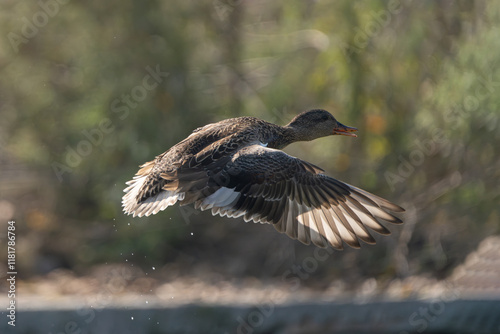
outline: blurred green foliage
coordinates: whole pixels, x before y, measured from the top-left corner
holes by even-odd
[[[335,1],[291,1],[278,3],[258,1],[152,1],[21,2],[9,0],[2,3],[0,52],[1,166],[1,199],[15,206],[14,216],[28,241],[23,247],[25,274],[35,274],[63,265],[83,272],[94,263],[128,261],[142,265],[178,263],[188,271],[194,266],[209,262],[213,269],[238,274],[278,277],[289,263],[311,253],[312,249],[277,234],[271,227],[246,224],[174,207],[151,218],[133,219],[122,214],[120,201],[125,182],[133,176],[139,164],[153,159],[199,126],[231,117],[250,115],[285,125],[296,113],[314,106],[330,110],[342,123],[360,128],[358,139],[330,138],[292,145],[287,151],[322,167],[333,176],[397,202],[408,209],[403,228],[392,227],[396,234],[360,251],[347,251],[322,264],[321,277],[403,276],[425,272],[443,276],[488,234],[498,233],[500,85],[500,5],[492,1]]]

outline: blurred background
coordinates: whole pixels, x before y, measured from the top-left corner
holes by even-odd
[[[302,110],[319,107],[330,111],[341,123],[359,128],[359,138],[330,137],[290,146],[285,151],[324,168],[327,174],[396,202],[407,209],[402,226],[391,226],[391,237],[377,237],[377,245],[331,253],[299,284],[310,291],[384,289],[416,277],[437,282],[450,277],[485,238],[499,233],[500,135],[500,3],[493,1],[293,1],[281,2],[230,0],[199,1],[74,1],[52,0],[32,2],[5,0],[0,15],[0,236],[4,245],[8,220],[16,220],[18,280],[27,293],[38,294],[41,282],[56,285],[43,293],[59,294],[90,293],[112,267],[129,273],[121,284],[131,290],[152,293],[164,283],[179,280],[217,284],[247,282],[288,286],[288,270],[314,255],[314,246],[305,246],[274,231],[274,227],[217,217],[186,207],[171,207],[150,218],[132,218],[121,213],[121,198],[125,184],[142,165],[190,134],[194,128],[230,117],[253,116],[284,125]],[[7,261],[0,261],[0,275],[5,275]],[[6,247],[0,248],[0,256],[6,260]],[[402,295],[409,296],[414,292],[410,286]],[[80,282],[66,287],[66,280]]]

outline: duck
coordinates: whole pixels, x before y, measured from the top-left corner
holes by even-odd
[[[376,244],[372,231],[385,236],[391,233],[384,223],[403,224],[402,220],[394,215],[405,211],[402,207],[369,192],[326,175],[324,170],[313,164],[285,153],[282,149],[297,141],[311,141],[318,138],[335,135],[355,137],[357,129],[338,122],[332,114],[322,109],[312,109],[299,114],[283,127],[254,117],[239,117],[224,120],[195,129],[189,136],[152,160],[143,164],[132,179],[126,183],[122,204],[124,213],[136,217],[145,217],[156,214],[177,203],[182,206],[192,204],[196,210],[211,210],[212,215],[233,218],[242,217],[244,221],[273,225],[276,230],[307,245],[311,244],[323,248],[343,249],[345,244],[354,248],[361,248],[361,243]]]

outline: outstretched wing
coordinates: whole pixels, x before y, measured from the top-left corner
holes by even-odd
[[[384,221],[396,224],[403,223],[400,219],[394,216],[390,212],[401,212],[405,210],[388,201],[370,193],[327,176],[323,174],[323,170],[309,163],[288,155],[281,151],[257,145],[253,145],[242,149],[222,165],[207,167],[208,182],[203,182],[208,186],[194,190],[197,195],[193,197],[195,207],[204,210],[211,209],[213,214],[231,217],[243,217],[245,221],[250,221],[273,224],[277,230],[305,244],[312,243],[320,247],[332,246],[337,249],[343,249],[342,241],[355,248],[360,248],[359,239],[370,244],[376,243],[369,230],[386,235],[391,232],[379,222]]]

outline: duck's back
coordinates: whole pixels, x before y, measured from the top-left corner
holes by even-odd
[[[186,138],[161,155],[156,158],[161,157],[162,162],[169,164],[182,164],[184,161],[201,152],[208,147],[219,142],[219,146],[223,149],[222,145],[231,143],[231,139],[237,137],[244,140],[245,139],[252,140],[252,134],[257,135],[259,131],[263,126],[267,126],[269,123],[254,117],[240,117],[236,118],[228,119],[216,123],[212,123],[196,129]],[[228,138],[227,143],[224,143],[224,138]]]
[[[257,140],[263,130],[271,126],[268,122],[252,117],[238,117],[206,125],[196,129],[188,137],[154,159],[142,165],[133,180],[128,182],[129,187],[125,189],[127,193],[123,199],[125,211],[142,217],[143,213],[156,213],[156,209],[151,212],[149,203],[158,202],[164,203],[157,209],[161,211],[163,206],[172,205],[169,201],[162,201],[161,196],[170,196],[172,202],[184,200],[164,190],[171,184],[175,184],[178,171],[187,169],[204,171],[204,165],[214,161],[222,156],[232,154],[248,144]]]

